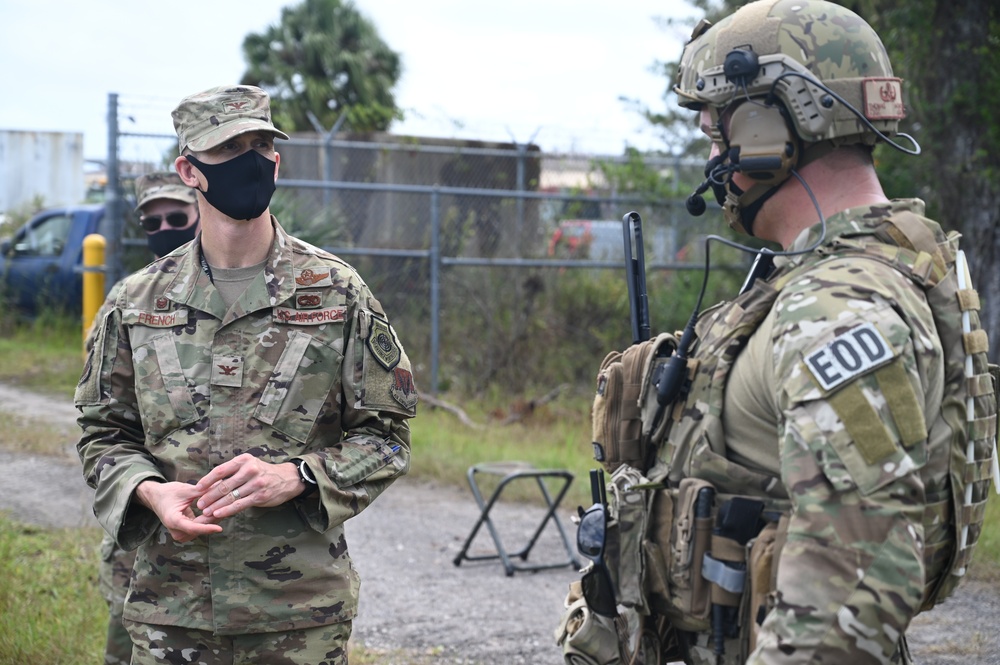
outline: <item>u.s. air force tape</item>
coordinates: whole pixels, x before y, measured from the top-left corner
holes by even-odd
[[[825,345],[806,356],[805,363],[810,372],[822,388],[828,392],[873,368],[891,360],[895,357],[895,352],[876,327],[871,323],[863,323],[838,336]]]

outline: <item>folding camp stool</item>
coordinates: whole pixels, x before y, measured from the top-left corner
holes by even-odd
[[[516,571],[534,571],[569,566],[582,567],[572,548],[563,526],[556,512],[572,481],[573,475],[568,470],[550,469],[537,469],[529,462],[501,461],[476,464],[468,469],[467,476],[470,487],[481,512],[478,519],[453,563],[458,567],[463,560],[474,561],[500,559],[509,578]],[[527,478],[535,479],[547,506],[547,511],[528,543],[520,551],[508,553],[490,515],[493,508],[505,487],[513,481]],[[549,521],[554,522],[569,557],[563,561],[536,564],[514,563],[511,558],[518,558],[525,561]],[[496,546],[497,554],[483,555],[470,555],[466,552],[484,522]],[[488,474],[502,477],[488,501],[484,499],[477,480],[477,474]],[[554,498],[545,483],[546,478],[555,478],[560,484]]]

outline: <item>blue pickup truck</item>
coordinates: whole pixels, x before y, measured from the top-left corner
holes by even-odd
[[[0,242],[0,307],[10,307],[29,317],[35,317],[40,311],[53,310],[78,315],[82,310],[82,243],[87,234],[98,233],[107,237],[107,221],[104,204],[84,204],[73,206],[47,209],[36,214],[10,238]],[[141,232],[136,225],[126,219],[124,236],[137,238]]]

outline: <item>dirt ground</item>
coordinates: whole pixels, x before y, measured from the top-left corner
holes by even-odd
[[[499,561],[452,563],[480,512],[467,486],[444,487],[403,478],[347,526],[348,543],[362,578],[360,613],[354,624],[354,639],[373,650],[392,652],[402,649],[415,656],[397,655],[385,661],[404,665],[423,655],[436,663],[479,665],[557,665],[563,661],[552,634],[560,619],[567,585],[578,576],[571,566],[506,576]],[[17,520],[46,526],[73,527],[96,525],[91,509],[92,491],[85,485],[72,449],[75,433],[73,406],[0,384],[0,407],[66,429],[67,456],[62,458],[32,456],[5,451],[0,431],[0,510]],[[908,633],[915,662],[921,665],[1000,664],[1000,632],[995,628],[1000,614],[1000,590],[975,582],[966,582],[951,600],[916,618]],[[516,550],[526,542],[544,515],[540,507],[500,503],[494,509],[495,521],[508,550]],[[530,554],[528,563],[558,563],[569,559],[556,529],[549,525]],[[472,555],[492,554],[497,550],[484,527],[469,549]],[[572,542],[575,531],[569,520],[571,506],[565,506],[560,517]]]

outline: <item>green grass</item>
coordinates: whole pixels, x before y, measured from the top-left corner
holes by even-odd
[[[25,416],[0,410],[0,430],[3,434],[2,448],[6,450],[23,453],[77,459],[71,454],[72,446],[78,438],[79,430],[75,425],[67,426],[52,424]]]
[[[99,533],[96,529],[44,529],[20,525],[0,517],[0,664],[45,663],[51,665],[74,665],[100,662],[107,626],[107,607],[98,590],[97,582]]]
[[[82,323],[70,317],[43,314],[30,323],[16,323],[0,317],[0,381],[47,394],[71,398],[81,374],[84,360]]]

